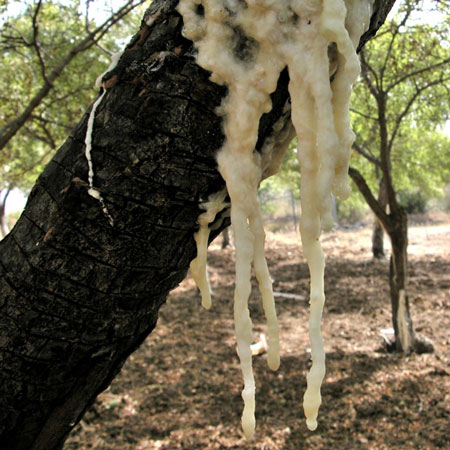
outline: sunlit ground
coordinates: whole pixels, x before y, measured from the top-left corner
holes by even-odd
[[[66,449],[222,449],[281,450],[340,449],[447,449],[450,399],[450,315],[449,307],[450,217],[429,217],[418,226],[413,220],[410,230],[410,257],[408,293],[416,332],[433,340],[436,353],[404,357],[380,351],[383,340],[381,330],[391,327],[388,275],[388,259],[373,261],[370,252],[371,227],[340,230],[325,234],[322,239],[327,258],[326,285],[327,299],[322,326],[327,357],[327,371],[322,390],[323,401],[319,416],[319,428],[314,432],[307,431],[301,406],[310,354],[308,335],[308,273],[295,232],[267,235],[267,256],[275,292],[289,295],[276,297],[281,339],[281,367],[276,373],[267,369],[265,354],[253,358],[257,392],[256,419],[258,424],[254,443],[245,443],[240,426],[242,380],[236,351],[232,317],[233,312],[234,249],[220,249],[220,237],[211,247],[209,254],[211,284],[214,292],[212,310],[203,310],[193,280],[189,276],[170,296],[166,305],[162,308],[157,328],[141,347],[129,359],[109,389],[102,394],[67,441]],[[250,302],[255,342],[265,331],[265,320],[255,284]]]

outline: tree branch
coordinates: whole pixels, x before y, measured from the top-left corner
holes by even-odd
[[[350,108],[350,111],[365,118],[369,120],[376,121],[378,121],[378,118],[374,117],[359,111],[353,108]]]
[[[376,100],[378,99],[379,93],[379,89],[378,77],[375,71],[371,67],[368,63],[365,57],[365,51],[362,49],[360,53],[361,63],[361,74],[363,79],[369,90]],[[368,70],[372,73],[375,79],[376,87],[373,84],[369,77]]]
[[[386,212],[379,203],[371,191],[370,188],[361,173],[356,169],[352,167],[349,167],[349,174],[363,196],[369,206],[380,221],[386,229],[391,228],[391,222],[390,218]]]
[[[381,168],[381,164],[379,160],[375,157],[372,155],[371,155],[364,150],[363,147],[354,142],[353,145],[353,149],[357,151],[357,153],[358,153],[365,158],[370,162]]]
[[[395,25],[395,29],[392,35],[385,57],[383,64],[380,70],[380,74],[381,84],[383,79],[384,73],[387,67],[387,64],[391,54],[393,46],[398,35],[401,27],[405,26],[406,23],[412,12],[413,8],[412,4],[408,2],[407,7],[408,8],[403,17],[400,23]],[[393,24],[391,21],[391,25]]]
[[[419,95],[424,91],[429,88],[436,85],[441,84],[445,84],[445,82],[450,80],[450,76],[446,78],[441,78],[428,83],[425,85],[417,89],[415,93],[409,100],[403,111],[398,115],[395,121],[394,126],[388,145],[388,151],[391,152],[394,141],[400,127],[402,121],[407,114]]]
[[[432,70],[450,63],[450,58],[448,58],[444,60],[431,66],[426,67],[409,73],[399,78],[389,85],[386,90],[386,93],[390,91],[391,89],[400,84],[407,79],[426,72]]]
[[[91,32],[89,20],[89,10],[90,4],[92,0],[86,0],[85,17],[85,29],[87,33],[87,34],[91,34]],[[110,51],[105,48],[97,41],[95,44],[98,48],[110,57],[114,54]]]
[[[38,0],[38,2],[32,18],[32,22],[33,36],[32,40],[31,45],[35,50],[36,54],[38,58],[39,64],[41,71],[41,75],[45,83],[51,84],[48,79],[46,73],[46,68],[44,60],[42,54],[38,38],[39,30],[37,19],[42,5],[42,0]]]
[[[134,0],[130,0],[114,14],[113,14],[72,49],[60,63],[48,75],[43,85],[31,100],[21,114],[7,123],[0,131],[0,150],[2,150],[21,128],[29,118],[34,110],[48,94],[53,86],[53,82],[57,79],[72,60],[80,53],[90,48],[104,36],[108,30],[132,10],[146,1],[140,0],[134,5]]]

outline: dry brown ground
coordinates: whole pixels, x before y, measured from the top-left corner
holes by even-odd
[[[380,330],[391,326],[388,285],[388,261],[372,261],[370,253],[370,228],[331,232],[322,237],[327,258],[326,281],[327,302],[324,315],[323,328],[327,358],[327,373],[322,390],[323,402],[319,416],[319,428],[314,432],[307,431],[301,406],[309,360],[307,331],[308,313],[308,272],[294,233],[268,236],[267,253],[275,291],[301,295],[303,299],[277,298],[281,335],[281,367],[275,374],[266,367],[265,356],[254,357],[254,369],[257,386],[257,434],[253,444],[246,443],[240,429],[242,382],[236,353],[232,319],[233,273],[233,249],[222,250],[214,243],[210,251],[211,284],[215,293],[212,310],[202,310],[193,282],[189,277],[173,292],[162,310],[157,328],[141,347],[133,354],[109,389],[101,395],[68,440],[64,449],[261,449],[431,449],[450,448],[450,332],[449,296],[450,222],[447,216],[444,221],[432,221],[410,228],[410,274],[409,293],[416,331],[434,341],[436,353],[403,357],[378,351],[382,341]],[[265,330],[264,317],[255,288],[250,300],[255,339]]]

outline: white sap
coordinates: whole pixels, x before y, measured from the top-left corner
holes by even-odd
[[[360,71],[355,49],[369,22],[371,6],[370,0],[216,0],[180,0],[178,8],[184,19],[183,34],[194,42],[198,52],[197,63],[211,72],[211,81],[228,86],[228,93],[219,110],[224,117],[225,141],[217,156],[219,170],[225,181],[231,201],[231,220],[235,235],[236,253],[236,285],[234,297],[234,316],[238,348],[244,380],[242,425],[246,439],[253,439],[255,424],[255,387],[251,357],[252,325],[248,309],[252,262],[257,277],[268,322],[269,345],[268,364],[275,371],[279,365],[278,331],[271,282],[264,254],[264,232],[257,196],[257,189],[262,178],[271,174],[278,164],[291,136],[289,125],[282,130],[274,128],[272,137],[266,140],[263,149],[264,158],[255,150],[260,117],[271,109],[270,94],[275,91],[280,73],[287,65],[290,79],[289,86],[292,108],[291,119],[299,140],[299,160],[301,168],[301,193],[302,215],[300,226],[304,254],[310,270],[310,331],[312,366],[307,378],[308,386],[304,398],[304,407],[308,429],[317,428],[317,414],[321,402],[320,389],[325,372],[325,357],[320,328],[324,299],[324,259],[319,240],[321,231],[332,228],[331,192],[344,199],[350,192],[347,179],[348,166],[353,134],[349,126],[349,99],[352,85]],[[335,51],[335,59],[330,63],[329,49]],[[269,154],[275,155],[269,165],[264,159]],[[334,74],[334,81],[330,84],[330,74]]]
[[[191,274],[196,284],[200,291],[202,298],[202,306],[208,310],[211,306],[211,291],[207,274],[207,253],[208,241],[210,233],[209,224],[214,221],[217,214],[230,205],[224,201],[227,195],[226,189],[211,195],[207,202],[201,203],[201,209],[207,210],[199,216],[197,220],[200,227],[198,232],[193,235],[197,245],[197,257],[191,261],[190,266]]]
[[[116,67],[123,53],[122,50],[112,55],[110,64],[106,71],[101,74],[96,80],[95,87],[99,88],[103,87],[103,92],[94,103],[89,116],[88,121],[85,139],[85,155],[88,165],[88,183],[89,185],[88,194],[99,201],[103,211],[111,226],[115,224],[111,215],[110,215],[100,191],[94,187],[94,170],[92,158],[92,145],[94,122],[97,109],[106,94],[107,89],[105,84],[102,80],[105,75]]]

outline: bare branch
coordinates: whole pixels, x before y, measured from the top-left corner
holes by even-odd
[[[90,35],[91,31],[89,25],[89,9],[91,0],[86,0],[85,15],[85,29],[88,35],[89,33]]]
[[[35,11],[34,11],[32,19],[33,38],[32,39],[31,45],[34,49],[38,58],[39,64],[41,71],[41,75],[45,83],[50,84],[46,74],[46,68],[44,60],[42,54],[38,38],[39,30],[38,21],[38,17],[42,4],[42,0],[38,0]]]
[[[134,0],[129,0],[126,4],[121,7],[118,11],[114,13],[106,20],[89,34],[84,41],[87,46],[85,49],[81,44],[79,52],[83,51],[88,48],[89,48],[102,38],[111,27],[119,21],[131,11],[141,4],[147,0],[140,0],[135,4],[133,4]]]
[[[46,127],[42,127],[42,131],[44,131],[44,136],[25,125],[23,128],[28,135],[37,140],[42,142],[47,146],[49,146],[52,150],[56,149],[56,144],[52,137],[49,133],[45,128]]]
[[[359,111],[353,108],[350,108],[350,111],[367,119],[374,121],[378,121],[378,118],[374,117]]]
[[[146,0],[139,0],[136,4],[133,0],[129,0],[127,3],[114,13],[73,48],[51,72],[45,78],[44,83],[28,104],[21,114],[6,124],[0,131],[0,150],[4,148],[7,144],[16,134],[29,118],[34,110],[48,94],[53,87],[53,82],[57,79],[72,60],[80,53],[90,48],[94,45],[106,34],[109,29],[124,17],[128,13],[141,4]]]
[[[440,62],[430,66],[419,69],[415,71],[409,73],[399,78],[392,83],[387,87],[386,92],[388,92],[393,88],[409,78],[413,77],[417,75],[422,74],[428,71],[432,71],[432,70],[450,63],[450,58],[446,58],[445,60],[440,61]]]
[[[365,158],[370,162],[381,168],[381,164],[379,160],[375,157],[364,150],[363,147],[354,142],[352,148],[358,153]]]
[[[400,32],[400,29],[405,25],[413,10],[413,6],[410,2],[407,6],[408,8],[403,17],[400,23],[396,25],[390,41],[383,64],[380,70],[380,74],[381,84],[383,79],[384,73],[387,67],[388,61],[390,57],[394,43]]]
[[[378,99],[379,95],[379,89],[378,77],[375,71],[371,67],[368,63],[365,57],[365,52],[363,48],[360,53],[361,61],[361,74],[364,81],[366,85],[369,89],[374,98]],[[369,76],[368,71],[370,71],[374,77],[376,84],[376,88],[373,84]]]
[[[54,125],[58,127],[63,128],[69,131],[72,130],[73,126],[54,120],[49,120],[37,115],[31,115],[30,118],[35,121],[50,125]]]
[[[85,15],[85,29],[88,35],[92,33],[91,28],[90,30],[89,12],[90,4],[92,0],[86,0]],[[104,47],[97,41],[95,44],[98,48],[110,57],[114,54],[110,51]]]
[[[369,206],[380,221],[386,229],[390,228],[391,224],[390,218],[386,212],[374,196],[361,173],[356,169],[352,167],[349,167],[349,174],[352,179],[365,199]]]
[[[450,80],[450,76],[446,78],[441,78],[437,80],[432,81],[417,89],[415,93],[409,100],[407,104],[403,110],[396,118],[391,136],[389,140],[388,147],[389,152],[391,151],[394,141],[400,127],[402,121],[409,112],[412,106],[420,94],[427,89],[433,86],[440,84],[444,84]]]

